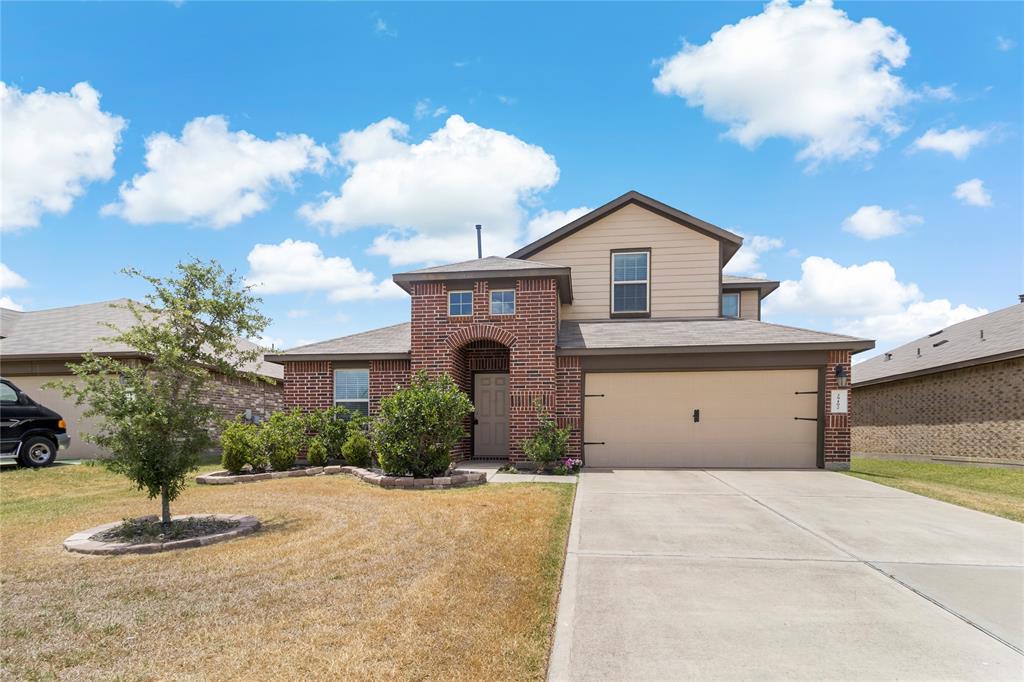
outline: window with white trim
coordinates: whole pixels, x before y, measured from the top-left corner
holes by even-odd
[[[368,415],[368,369],[334,369],[334,404],[364,415]]]
[[[727,293],[722,295],[722,317],[739,318],[740,314],[740,295],[737,293]]]
[[[515,290],[492,290],[490,293],[490,315],[515,315]]]
[[[472,291],[450,291],[448,295],[449,316],[470,316],[474,313],[472,309],[473,303],[473,295]]]
[[[612,314],[641,314],[649,312],[650,287],[649,270],[649,252],[638,251],[636,252],[617,252],[612,254]]]

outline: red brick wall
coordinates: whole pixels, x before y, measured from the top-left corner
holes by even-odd
[[[850,413],[842,414],[831,414],[831,392],[838,388],[835,376],[835,368],[837,364],[844,366],[846,377],[850,376],[851,351],[829,351],[825,385],[824,465],[826,469],[849,469],[851,447],[850,424]],[[852,413],[852,391],[847,387],[849,402],[848,408]]]
[[[290,410],[297,406],[306,410],[330,407],[333,403],[333,373],[330,361],[299,361],[285,363],[284,404],[285,409]]]
[[[369,411],[371,415],[376,414],[381,398],[393,392],[399,388],[408,387],[410,379],[410,360],[394,359],[392,360],[375,360],[370,362],[369,377]]]
[[[569,442],[568,455],[572,457],[582,458],[582,372],[580,358],[576,356],[559,356],[557,360],[557,400],[556,415],[559,426],[568,426],[572,429]]]

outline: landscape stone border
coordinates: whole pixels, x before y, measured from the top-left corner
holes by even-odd
[[[75,534],[66,539],[63,544],[66,551],[94,555],[115,555],[149,553],[206,546],[252,533],[260,528],[260,524],[256,517],[249,515],[208,514],[173,515],[172,520],[181,520],[191,518],[211,518],[223,521],[237,521],[238,525],[229,530],[214,534],[172,541],[137,544],[121,542],[106,542],[89,539],[97,534],[120,525],[121,521],[101,525]],[[157,520],[156,515],[143,518],[150,520]]]
[[[198,484],[225,485],[275,479],[338,474],[343,473],[353,475],[366,482],[385,488],[420,489],[444,489],[479,485],[487,482],[486,472],[481,472],[456,469],[441,477],[416,478],[411,476],[393,476],[363,468],[351,466],[332,465],[324,467],[311,467],[280,472],[232,475],[226,471],[217,471],[195,477]]]

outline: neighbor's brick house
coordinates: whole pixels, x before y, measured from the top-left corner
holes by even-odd
[[[957,324],[863,362],[853,367],[854,421],[852,448],[855,453],[915,458],[952,459],[999,463],[1024,463],[1024,302]]]
[[[312,408],[338,403],[373,415],[382,397],[408,382],[413,373],[450,374],[476,406],[467,437],[456,447],[456,457],[524,460],[520,443],[535,430],[539,405],[572,430],[570,452],[592,466],[634,466],[847,467],[850,453],[849,414],[831,412],[831,395],[849,375],[851,354],[874,346],[871,341],[760,322],[761,300],[779,285],[775,281],[724,276],[721,270],[742,244],[741,237],[632,191],[504,258],[492,257],[395,274],[394,281],[410,294],[410,322],[300,347],[266,357],[285,366],[285,405]]]

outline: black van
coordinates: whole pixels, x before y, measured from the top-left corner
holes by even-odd
[[[64,419],[57,413],[37,403],[8,380],[0,377],[0,462],[16,461],[23,466],[38,467],[50,465],[55,461],[59,449],[66,449],[70,443]]]

